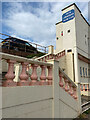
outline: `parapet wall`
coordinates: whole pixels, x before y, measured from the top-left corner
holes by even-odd
[[[52,117],[52,86],[21,86],[23,87],[17,86],[19,87],[3,87],[2,92],[2,114],[3,118],[47,118],[45,117],[50,118]]]

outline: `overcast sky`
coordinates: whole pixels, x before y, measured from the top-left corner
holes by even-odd
[[[2,32],[10,35],[22,38],[30,41],[36,43],[38,43],[45,46],[52,45],[50,44],[55,45],[56,43],[56,28],[55,23],[56,23],[62,20],[62,14],[61,9],[62,9],[67,6],[71,4],[72,4],[72,2],[66,3],[68,2],[3,2],[2,5]],[[79,2],[81,3],[76,3],[76,4],[79,8],[86,19],[88,20],[88,2]]]

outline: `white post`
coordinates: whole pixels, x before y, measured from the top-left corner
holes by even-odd
[[[53,54],[54,52],[54,46],[50,45],[49,47],[48,45],[48,54]]]
[[[52,61],[48,61],[48,62],[53,64],[53,78],[52,82],[53,88],[53,95],[52,108],[52,118],[60,118],[59,113],[60,115],[59,110],[59,106],[60,108],[59,103],[59,68],[58,70],[59,65],[59,61],[53,60]]]
[[[77,85],[77,92],[78,100],[77,98],[78,102],[78,110],[79,114],[80,114],[82,110],[81,107],[81,96],[80,83],[81,83],[80,78],[79,65],[78,54],[77,47],[75,47],[74,50],[74,59],[75,73],[75,81]]]
[[[2,119],[2,87],[1,85],[0,88],[0,120]],[[1,61],[2,55],[0,55],[0,81],[1,83],[0,84],[2,85],[2,59]]]

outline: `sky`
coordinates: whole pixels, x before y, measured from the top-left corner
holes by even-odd
[[[62,14],[61,10],[65,7],[73,3],[74,2],[2,2],[2,21],[1,19],[2,25],[2,33],[4,33],[13,36],[21,38],[29,41],[32,42],[42,45],[46,46],[53,45],[55,46],[56,44],[56,23],[62,20]],[[76,4],[79,8],[86,19],[87,21],[88,19],[88,2],[76,2]]]

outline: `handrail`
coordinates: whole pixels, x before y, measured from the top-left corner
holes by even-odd
[[[90,104],[90,101],[87,102],[81,105],[81,107],[83,107],[89,104]]]
[[[40,57],[36,58],[36,60],[41,59],[49,55],[54,55],[50,53],[48,54],[46,54]]]
[[[59,66],[59,71],[63,74],[63,78],[64,77],[70,81],[74,87],[77,87],[77,85],[66,75],[60,67]]]
[[[52,55],[55,60],[56,57],[60,57],[56,55],[60,54],[59,55],[62,53],[65,53],[65,50],[62,51],[54,54],[50,53],[45,55],[35,59],[38,60],[39,60],[51,55]],[[63,55],[62,54],[62,56],[63,56]]]
[[[50,63],[43,62],[36,60],[26,58],[18,56],[16,56],[9,54],[0,52],[0,54],[2,57],[2,59],[9,60],[7,59],[16,60],[18,62],[28,62],[32,64],[44,65],[48,66],[52,66],[52,64]]]
[[[82,113],[83,113],[88,110],[90,109],[90,101],[87,102],[81,105],[82,109]],[[85,107],[85,108],[84,109],[84,107]]]

